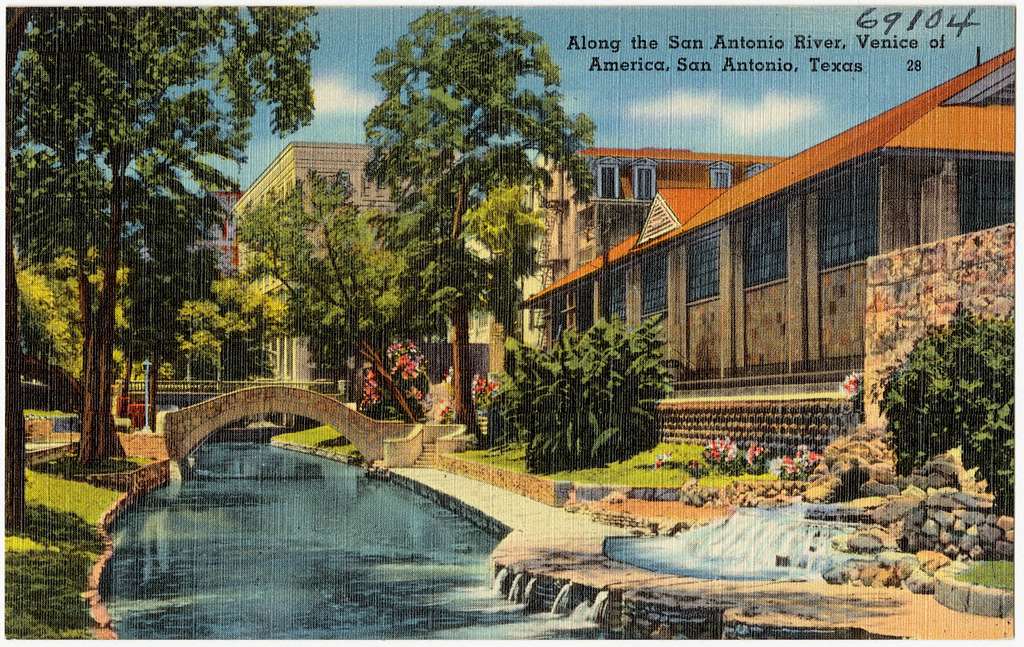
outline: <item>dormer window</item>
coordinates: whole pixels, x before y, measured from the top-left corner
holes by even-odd
[[[617,165],[612,161],[603,161],[597,165],[598,171],[597,175],[598,183],[598,197],[606,199],[615,199],[619,197],[619,174]]]
[[[732,182],[733,165],[723,162],[716,162],[710,166],[710,186],[713,188],[727,188],[731,186]]]
[[[656,166],[654,162],[650,160],[642,160],[633,165],[633,184],[635,188],[635,197],[639,200],[653,200],[656,193]]]
[[[744,178],[749,178],[765,170],[771,166],[769,164],[761,163],[754,163],[746,168],[744,174]]]

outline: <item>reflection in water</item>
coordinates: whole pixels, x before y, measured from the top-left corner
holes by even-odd
[[[197,452],[193,475],[176,488],[164,488],[146,496],[139,507],[123,516],[115,534],[115,551],[105,596],[121,638],[584,638],[599,636],[593,623],[543,614],[523,615],[523,605],[495,597],[490,588],[487,557],[497,541],[458,517],[390,484],[366,480],[358,469],[264,445],[241,443],[208,444]]]

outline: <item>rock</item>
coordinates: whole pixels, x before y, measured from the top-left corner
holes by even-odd
[[[933,577],[922,569],[918,568],[913,571],[907,579],[902,584],[911,592],[917,594],[930,594],[934,593],[935,584]]]
[[[670,626],[665,624],[659,624],[656,629],[651,633],[651,638],[655,640],[669,640],[674,637]]]
[[[965,532],[967,528],[962,519],[959,518],[954,521],[953,530],[961,533]]]
[[[982,493],[954,492],[951,496],[952,499],[964,507],[969,510],[987,510],[992,508],[994,498],[992,494]]]
[[[959,547],[953,544],[949,544],[943,549],[943,553],[947,556],[951,558],[956,558],[959,554]]]
[[[969,553],[969,557],[973,560],[977,561],[982,559],[984,556],[984,550],[979,546],[975,546]]]
[[[869,563],[862,566],[858,572],[858,580],[865,586],[871,586],[877,575],[883,571],[881,567],[874,563]]]
[[[951,560],[943,554],[933,551],[926,550],[917,552],[915,555],[923,570],[929,574],[933,574],[939,569],[949,564]]]
[[[934,510],[930,516],[943,528],[949,528],[953,526],[955,521],[955,518],[952,513],[944,510]]]
[[[939,508],[948,510],[952,510],[961,507],[962,504],[954,499],[951,495],[944,493],[940,491],[930,495],[927,500],[927,506],[930,508]]]
[[[1014,535],[1015,531],[1012,529],[1004,531],[1005,537],[1005,541],[1013,543],[1014,541]]]
[[[919,561],[912,555],[907,555],[895,564],[897,574],[900,580],[906,580],[914,571],[919,569]]]
[[[850,536],[849,534],[841,534],[832,538],[832,545],[833,549],[840,552],[850,552],[848,544]]]
[[[824,572],[822,576],[827,583],[835,585],[841,584],[845,584],[857,578],[858,574],[858,569],[856,564],[847,563],[834,566]]]
[[[866,510],[878,507],[886,502],[886,498],[879,496],[873,496],[871,497],[861,497],[848,502],[847,506]]]
[[[983,545],[992,545],[1003,537],[1002,531],[998,528],[991,525],[986,524],[977,527],[977,533]]]
[[[957,482],[955,478],[944,474],[932,472],[927,476],[927,483],[929,487],[939,488],[956,484]]]
[[[885,497],[899,494],[899,490],[895,485],[889,484],[883,484],[873,480],[869,480],[862,485],[859,491],[863,497]]]
[[[680,532],[689,528],[684,522],[678,522],[666,531],[665,535],[670,536],[674,536]]]
[[[1014,544],[1009,542],[1000,540],[995,543],[995,555],[1000,558],[1012,560],[1014,555]]]
[[[910,497],[902,496],[888,499],[885,503],[871,511],[871,518],[873,522],[882,525],[888,525],[907,516],[913,510],[917,504],[917,500]]]
[[[1012,531],[1014,528],[1014,518],[1009,516],[1000,516],[996,521],[995,526],[999,528],[1004,531]]]
[[[895,569],[889,568],[887,569],[883,568],[876,573],[870,584],[873,588],[892,587],[899,587],[900,581],[896,573]]]
[[[817,503],[828,503],[835,500],[835,494],[840,484],[839,478],[824,478],[812,484],[804,493],[803,498],[806,502]]]
[[[873,533],[864,531],[859,531],[849,536],[847,540],[847,545],[850,552],[861,553],[877,553],[886,547],[883,539]]]
[[[978,586],[971,587],[968,612],[978,615],[990,617],[1001,617],[1001,610],[1003,597],[1007,594],[997,589]]]
[[[918,501],[926,499],[927,495],[925,491],[919,487],[912,484],[906,487],[901,493],[904,497],[912,498]]]
[[[925,463],[924,469],[928,475],[937,474],[955,478],[963,471],[962,466],[958,466],[952,458],[946,455],[940,455],[934,457]]]
[[[871,480],[885,485],[894,484],[896,476],[893,464],[884,462],[871,465],[867,468],[868,475]]]
[[[922,525],[922,532],[926,535],[932,537],[937,537],[939,534],[939,525],[933,519],[929,519]]]
[[[959,519],[961,519],[967,527],[979,525],[984,523],[986,518],[985,514],[976,511],[962,510],[955,510],[953,514]]]
[[[960,550],[968,553],[975,547],[979,545],[978,537],[975,535],[965,534],[960,538],[959,545]]]

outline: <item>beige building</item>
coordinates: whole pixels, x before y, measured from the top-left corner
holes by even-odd
[[[235,218],[242,217],[246,209],[292,190],[298,181],[306,178],[311,170],[323,176],[333,176],[339,173],[346,174],[351,185],[353,203],[359,207],[386,210],[395,210],[387,190],[366,178],[365,167],[373,148],[362,144],[307,142],[289,142],[264,171],[242,195],[234,206]],[[305,338],[280,337],[270,341],[268,350],[271,357],[273,377],[281,380],[309,381],[318,377],[315,359],[311,355]],[[268,290],[279,289],[271,279],[264,279],[262,285]],[[240,251],[242,269],[245,264],[244,245]]]

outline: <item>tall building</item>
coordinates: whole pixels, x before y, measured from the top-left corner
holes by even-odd
[[[242,217],[246,209],[292,190],[297,182],[305,179],[311,170],[323,176],[334,176],[340,173],[347,177],[352,187],[352,201],[356,206],[391,211],[396,207],[388,191],[367,178],[365,167],[372,153],[372,148],[366,145],[345,143],[293,142],[287,144],[263,172],[238,199],[233,210],[236,218]],[[274,379],[297,381],[308,381],[322,377],[315,358],[311,355],[307,338],[279,337],[268,343]],[[280,289],[272,280],[265,279],[262,284],[266,290]],[[245,254],[242,248],[241,262],[244,267]]]
[[[224,191],[211,192],[220,207],[219,220],[212,225],[207,232],[205,243],[217,252],[218,262],[218,268],[222,276],[232,276],[238,273],[240,260],[238,244],[236,236],[236,225],[233,212],[234,207],[243,194],[240,192]]]

